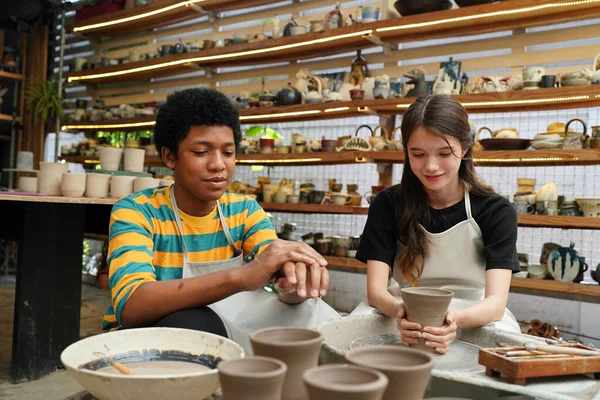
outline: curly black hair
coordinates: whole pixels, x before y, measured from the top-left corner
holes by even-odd
[[[179,143],[186,138],[189,133],[191,126],[229,126],[233,132],[235,145],[238,146],[242,137],[238,111],[228,97],[215,89],[205,88],[190,88],[170,94],[164,104],[159,108],[154,129],[154,138],[157,149],[160,153],[162,147],[170,149],[173,154],[177,155]]]

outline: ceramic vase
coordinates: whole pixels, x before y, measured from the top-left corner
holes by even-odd
[[[401,288],[401,293],[406,312],[406,320],[420,324],[422,329],[426,327],[440,327],[444,325],[446,312],[453,297],[453,291],[434,288],[422,287]],[[419,339],[419,343],[414,348],[430,352],[436,352],[433,348],[425,346],[424,339]]]
[[[37,182],[38,178],[36,177],[20,177],[19,180],[19,191],[27,193],[36,193],[37,191]]]
[[[131,172],[143,172],[144,167],[145,149],[127,148],[124,151],[124,170]]]
[[[44,162],[40,162],[40,170],[38,174],[38,192],[43,193],[49,196],[62,196],[61,188],[62,174],[68,171],[68,166],[66,163]]]
[[[154,188],[160,185],[160,180],[158,179],[153,178],[149,177],[137,177],[133,182],[133,191],[135,192],[146,189],[150,188]]]
[[[384,393],[383,400],[394,400],[398,399],[411,400],[422,400],[427,388],[434,363],[433,356],[429,353],[419,350],[387,345],[388,346],[375,346],[356,348],[345,353],[345,358],[349,363],[378,370],[387,376],[389,383]]]
[[[119,148],[107,147],[98,147],[98,151],[101,167],[104,170],[115,171],[119,170],[123,149]]]
[[[273,358],[254,356],[244,358],[228,360],[220,362],[218,366],[220,380],[223,393],[223,400],[280,400],[282,392],[283,384],[287,370],[286,365],[279,360]]]
[[[323,337],[321,333],[309,329],[288,327],[276,327],[256,331],[250,337],[252,349],[255,355],[275,358],[285,363],[288,369],[283,387],[282,400],[306,400],[308,396],[302,380],[302,374],[307,370],[317,365]]]
[[[86,187],[86,173],[71,173],[67,172],[62,174],[61,185],[61,191],[63,196],[68,197],[83,197]]]
[[[309,394],[309,400],[381,400],[388,383],[388,378],[383,374],[376,370],[354,365],[335,364],[311,368],[303,374],[303,379]]]
[[[129,195],[133,193],[133,183],[136,178],[135,176],[123,176],[113,175],[110,181],[110,194],[112,198],[121,198]]]
[[[90,198],[104,198],[108,197],[109,188],[109,184],[111,179],[111,175],[107,174],[88,173],[86,179],[86,186],[85,197]]]

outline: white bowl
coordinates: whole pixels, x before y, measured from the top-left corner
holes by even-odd
[[[61,354],[61,360],[71,376],[92,395],[99,399],[121,400],[134,399],[156,400],[161,399],[203,399],[211,395],[219,388],[218,369],[195,370],[191,371],[186,368],[180,372],[174,373],[151,374],[137,370],[130,365],[135,375],[123,375],[110,368],[105,371],[82,368],[86,364],[91,368],[103,367],[107,365],[93,352],[101,352],[126,366],[132,362],[146,361],[159,355],[165,357],[171,352],[177,352],[178,357],[168,358],[173,361],[182,360],[186,357],[209,356],[220,358],[224,360],[242,358],[245,354],[241,346],[226,338],[209,333],[185,329],[167,328],[141,328],[117,331],[98,335],[81,340],[67,347]],[[153,361],[157,364],[164,361]],[[199,367],[190,362],[191,366]]]
[[[596,217],[600,218],[600,198],[575,198],[575,200],[578,205],[583,213],[585,217]]]

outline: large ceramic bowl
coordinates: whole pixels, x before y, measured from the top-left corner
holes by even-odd
[[[100,400],[161,399],[204,399],[214,393],[219,387],[217,364],[220,359],[226,360],[244,357],[244,351],[241,346],[226,338],[208,333],[184,329],[166,328],[139,328],[112,332],[98,335],[81,340],[67,347],[61,354],[61,360],[71,376],[92,395]],[[121,375],[94,352],[100,352],[134,371],[134,375]],[[164,370],[161,366],[171,364],[165,373],[136,367],[143,364],[146,368],[150,364]],[[174,364],[181,367],[183,363],[183,368],[173,368]],[[166,361],[170,363],[161,364]]]
[[[600,218],[600,198],[575,198],[575,200],[578,205],[583,213],[585,217],[596,217]]]
[[[452,7],[452,3],[448,0],[399,0],[394,3],[394,6],[401,16],[406,16],[430,12],[450,9]]]

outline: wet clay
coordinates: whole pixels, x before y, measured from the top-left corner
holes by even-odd
[[[319,332],[307,329],[286,327],[277,327],[260,330],[254,333],[250,337],[253,353],[259,356],[275,358],[285,363],[288,369],[283,385],[282,400],[306,400],[308,396],[302,380],[302,374],[307,370],[317,365],[323,337]]]
[[[426,390],[434,364],[434,356],[427,352],[403,347],[386,345],[356,348],[349,351],[345,354],[345,358],[349,363],[378,370],[387,376],[389,383],[382,400],[422,400]]]
[[[211,369],[205,366],[193,363],[182,361],[151,361],[147,362],[135,362],[123,364],[136,375],[175,375],[207,371]],[[111,365],[99,369],[96,371],[100,372],[120,375],[120,372]]]
[[[311,368],[303,374],[303,379],[311,400],[381,400],[388,383],[388,379],[385,375],[378,371],[373,369],[354,365],[343,365],[335,364]]]
[[[419,323],[422,329],[426,327],[440,327],[444,325],[446,312],[453,297],[453,292],[441,289],[422,287],[401,288],[401,293],[406,311],[406,317],[408,321]],[[433,348],[426,346],[424,339],[420,339],[418,345],[411,347],[430,352],[436,352]]]
[[[276,359],[271,358],[254,356],[241,359],[228,360],[220,363],[218,367],[220,380],[223,394],[223,400],[280,400],[287,367],[284,363]]]

